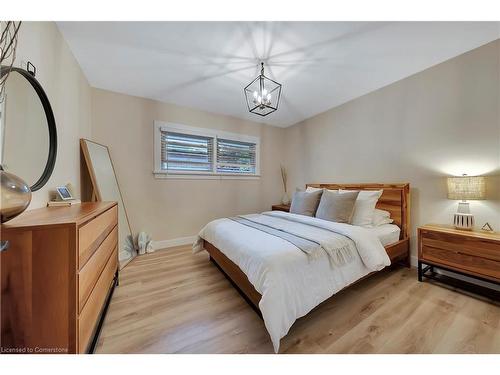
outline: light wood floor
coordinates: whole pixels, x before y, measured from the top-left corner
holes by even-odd
[[[192,254],[189,247],[179,247],[136,258],[121,273],[119,287],[115,290],[96,350],[97,353],[273,353],[272,346],[262,321],[214,265],[209,262],[206,253]],[[400,268],[381,272],[339,293],[296,322],[286,337],[282,339],[280,353],[500,353],[500,307],[496,304],[465,295],[427,282],[417,283],[415,270]]]

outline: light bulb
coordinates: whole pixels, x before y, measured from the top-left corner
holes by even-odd
[[[253,96],[256,100],[258,96],[258,95],[257,91],[255,91],[253,92]]]
[[[262,91],[262,97],[266,97],[267,93],[267,89],[264,88]]]
[[[267,94],[267,102],[270,103],[271,101],[271,94]]]
[[[262,104],[262,97],[260,96],[258,96],[257,100],[259,104]]]

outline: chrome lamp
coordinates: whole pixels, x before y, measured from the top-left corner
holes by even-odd
[[[261,61],[261,74],[245,87],[244,91],[248,109],[252,113],[262,116],[266,116],[278,109],[281,95],[282,85],[279,83],[269,78],[264,75],[264,63]]]
[[[457,213],[454,214],[454,225],[456,229],[470,230],[474,227],[474,216],[470,213],[470,209],[468,200],[484,200],[486,197],[486,185],[484,176],[470,176],[464,175],[459,177],[448,177],[447,181],[448,189],[448,199],[461,200],[459,203]]]

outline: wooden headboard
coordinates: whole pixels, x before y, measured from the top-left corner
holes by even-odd
[[[355,183],[349,184],[322,183],[318,184],[306,184],[306,187],[324,188],[334,190],[338,189],[355,190],[379,190],[383,189],[383,193],[376,206],[377,208],[391,212],[391,217],[394,221],[394,224],[398,225],[401,229],[400,239],[404,239],[409,237],[410,230],[409,225],[410,204],[409,195],[409,183],[391,184],[370,183],[356,184]]]

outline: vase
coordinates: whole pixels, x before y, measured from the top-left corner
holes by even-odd
[[[290,199],[287,193],[288,192],[285,192],[282,198],[281,203],[284,205],[289,205],[290,203]]]
[[[28,206],[31,201],[32,195],[29,185],[20,178],[13,174],[5,171],[0,166],[0,186],[1,192],[0,205],[0,210],[1,222],[3,223],[15,217],[24,211]]]

